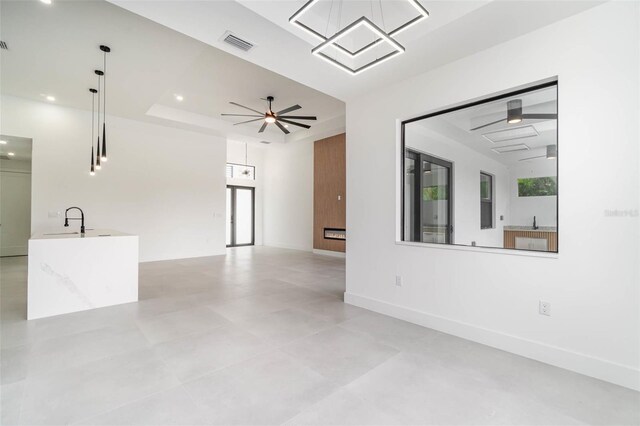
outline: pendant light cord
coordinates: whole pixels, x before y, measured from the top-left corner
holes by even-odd
[[[98,133],[97,141],[96,160],[96,164],[100,166],[101,165],[100,144],[100,108],[101,84],[101,78],[100,74],[96,74],[98,75],[98,92],[97,115],[97,126],[98,130],[97,135]]]
[[[328,38],[328,29],[329,27],[332,14],[333,4],[334,6],[334,0],[331,1],[331,2],[329,14],[325,31],[325,38]]]
[[[107,74],[106,61],[106,56],[107,52],[105,50],[103,60],[103,73],[104,71],[103,80],[103,92],[104,90],[103,99],[103,125],[106,121],[106,78]]]
[[[92,149],[93,151],[93,141],[95,137],[95,93],[92,92],[92,134],[91,139]]]
[[[387,32],[386,27],[385,21],[384,19],[384,15],[382,7],[382,0],[379,0],[379,6],[380,10],[381,18],[383,29],[386,33]]]

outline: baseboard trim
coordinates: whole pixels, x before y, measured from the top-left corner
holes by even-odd
[[[325,250],[318,249],[314,249],[311,251],[315,254],[323,255],[328,256],[342,258],[346,258],[346,253],[344,252],[340,252]]]
[[[635,390],[640,390],[640,369],[634,368],[558,347],[508,334],[467,323],[419,311],[351,293],[345,291],[344,296],[345,303],[363,308],[466,339],[565,369]]]

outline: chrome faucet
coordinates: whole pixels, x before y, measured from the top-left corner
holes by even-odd
[[[81,234],[84,235],[85,233],[84,214],[82,210],[78,207],[70,207],[65,210],[65,219],[64,226],[68,228],[69,224],[68,221],[71,220],[81,220]],[[80,210],[81,216],[80,218],[69,218],[68,215],[68,211],[74,209]]]
[[[536,230],[539,228],[536,223],[536,216],[534,216],[533,219],[533,229]]]

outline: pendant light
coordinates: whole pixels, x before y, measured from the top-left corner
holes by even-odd
[[[106,75],[107,71],[106,66],[106,56],[111,50],[108,46],[104,45],[100,45],[100,49],[103,53],[103,96],[102,94],[103,102],[103,116],[102,139],[102,149],[101,160],[105,163],[108,159],[107,155],[106,142]]]
[[[248,176],[250,175],[250,170],[248,164],[248,145],[245,141],[245,168],[242,173],[243,175]]]
[[[101,160],[100,137],[100,111],[101,81],[101,77],[105,74],[100,70],[96,70],[94,71],[98,78],[98,85],[97,94],[98,92],[97,121],[98,134],[97,141],[97,152],[95,169],[100,170],[101,168]]]
[[[95,135],[95,95],[97,92],[97,90],[93,88],[89,89],[92,95],[92,125],[91,148],[91,156],[90,175],[93,176],[95,175],[95,167],[94,150],[93,143]]]

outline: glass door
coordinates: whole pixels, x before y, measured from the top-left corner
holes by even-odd
[[[405,154],[405,188],[404,201],[405,205],[404,230],[405,241],[452,244],[452,234],[453,230],[451,201],[452,163],[417,151],[407,150]]]
[[[227,197],[226,208],[226,243],[228,247],[253,245],[255,239],[254,235],[255,227],[254,223],[255,219],[255,210],[254,205],[255,195],[253,187],[232,186],[228,185],[226,192]]]

